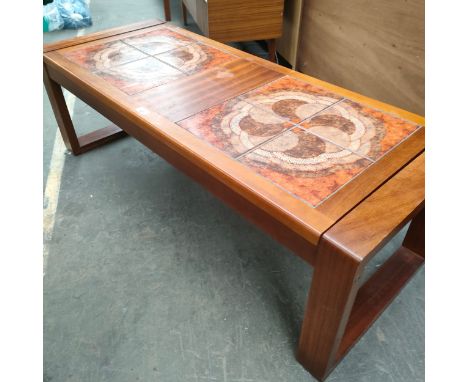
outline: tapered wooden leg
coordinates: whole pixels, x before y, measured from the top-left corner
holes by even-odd
[[[103,145],[116,139],[127,136],[126,132],[114,125],[99,129],[87,134],[78,137],[75,130],[63,95],[62,88],[58,83],[51,79],[45,65],[43,67],[43,80],[62,138],[67,149],[75,155],[78,155]]]
[[[78,154],[80,146],[64,97],[61,86],[51,79],[48,74],[46,67],[44,65],[43,70],[43,80],[55,117],[65,145],[74,155]]]
[[[164,6],[165,20],[167,21],[171,21],[171,13],[170,4],[170,0],[164,0]]]
[[[361,271],[361,265],[359,261],[341,252],[330,243],[324,240],[320,243],[311,287],[309,292],[305,315],[302,327],[297,355],[299,362],[313,375],[320,380],[324,379],[332,369],[335,363],[336,355],[359,287],[358,282]]]
[[[269,39],[271,40],[267,40],[268,49],[269,55],[269,60],[276,63],[276,40],[274,39]]]
[[[187,9],[183,1],[181,2],[182,8],[183,24],[186,26],[188,24],[187,17]]]

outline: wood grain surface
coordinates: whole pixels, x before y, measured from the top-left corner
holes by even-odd
[[[297,70],[382,101],[390,103],[420,114],[424,113],[424,0],[380,0],[376,1],[354,0],[343,2],[339,0],[304,0],[297,66]]]

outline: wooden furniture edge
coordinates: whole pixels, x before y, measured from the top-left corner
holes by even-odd
[[[318,242],[320,235],[338,219],[346,213],[370,193],[372,190],[368,190],[363,194],[358,186],[357,196],[353,194],[353,198],[346,198],[339,203],[334,199],[343,194],[343,189],[345,188],[354,187],[354,184],[358,182],[361,176],[358,176],[350,182],[337,193],[333,195],[322,203],[322,204],[313,209],[313,215],[321,216],[321,218],[325,221],[316,226],[317,219],[313,218],[311,219],[315,222],[311,225],[317,227],[314,229],[315,237],[312,241],[315,246]],[[373,166],[368,170],[376,170],[379,173],[379,181],[371,188],[374,189],[376,185],[377,187],[391,177],[396,169],[395,168],[391,171],[380,176],[380,172],[377,170],[382,167],[382,165],[386,159],[384,157],[381,161],[377,162],[377,165]],[[242,59],[253,57],[249,54],[233,49],[233,55]],[[420,133],[419,131],[400,146],[403,146],[412,141]],[[273,65],[270,69],[282,74],[283,70],[278,70],[279,66]],[[43,55],[46,59],[51,56],[61,52],[50,52]],[[199,41],[202,36],[192,34],[188,35],[198,41]],[[170,27],[166,24],[165,26],[176,30],[181,33],[186,31],[179,28]],[[412,157],[404,158],[402,162],[401,157],[398,163],[408,161],[412,159]],[[257,58],[257,61],[269,63],[263,59]],[[109,36],[109,39],[114,38],[119,38],[119,36]],[[226,50],[227,46],[222,45],[221,49]],[[309,217],[306,217],[305,220],[299,219],[302,221],[309,221]],[[112,139],[102,140],[102,144],[110,140]],[[116,138],[124,135],[122,134],[118,133]],[[393,150],[389,155],[393,155],[396,150]],[[87,149],[87,150],[93,147],[91,144]],[[74,153],[77,154],[79,150],[75,150]],[[365,187],[370,184],[365,182]],[[134,34],[130,31],[125,33]],[[253,60],[248,59],[247,61],[252,62]],[[49,63],[55,60],[52,58]],[[308,227],[312,226],[307,222]],[[101,144],[96,144],[95,148]],[[212,43],[214,41],[209,40],[207,40]],[[158,28],[157,24],[154,28]],[[367,172],[367,170],[363,172],[363,174]],[[346,208],[342,207],[346,204]],[[375,183],[374,179],[371,180]]]
[[[228,185],[237,192],[244,195],[251,202],[259,206],[315,246],[318,242],[320,235],[334,222],[315,210],[305,214],[305,209],[299,207],[303,202],[275,186],[255,173],[245,175],[244,165],[229,158],[225,159],[231,161],[230,170],[234,167],[234,174],[218,166],[210,157],[221,155],[219,151],[213,147],[206,147],[204,156],[193,150],[187,145],[187,141],[193,141],[198,145],[205,144],[184,129],[157,114],[144,116],[135,112],[136,107],[129,109],[128,99],[124,93],[112,89],[112,95],[93,88],[99,80],[93,77],[94,82],[86,80],[87,74],[78,76],[55,62],[54,59],[62,59],[57,52],[51,52],[44,55],[44,61],[53,80],[66,88],[78,97],[90,105],[118,126],[147,146],[151,148],[147,143],[149,139],[153,139],[170,147],[199,166],[202,165],[212,175]],[[279,200],[271,199],[272,195],[268,194],[272,189],[276,193],[288,198],[296,205],[294,213],[290,210],[279,204]],[[269,187],[260,191],[252,185],[252,179],[259,180]],[[184,139],[175,140],[174,136],[166,132],[175,129]],[[242,180],[237,179],[240,175]],[[157,130],[153,126],[158,126]]]
[[[313,375],[320,380],[324,380],[344,356],[367,330],[397,295],[423,263],[425,254],[424,243],[424,166],[425,154],[423,153],[405,167],[324,233],[319,244],[315,262],[315,269],[310,290],[297,353],[298,361]],[[360,279],[364,268],[372,256],[400,230],[411,219],[411,224],[402,245],[368,281],[360,287]],[[372,224],[379,220],[381,224]]]
[[[425,121],[424,117],[418,115],[397,107],[371,98],[366,96],[326,82],[309,75],[301,73],[274,63],[246,52],[241,51],[228,45],[210,39],[171,24],[167,24],[166,27],[176,30],[179,33],[207,44],[234,55],[251,61],[268,68],[310,83],[323,88],[327,89],[353,101],[366,104],[376,109],[390,113],[412,122],[420,126],[425,125]]]
[[[158,19],[153,19],[151,20],[147,20],[127,25],[108,29],[85,35],[71,38],[48,44],[43,44],[43,53],[51,52],[57,50],[70,47],[81,44],[98,40],[109,37],[117,36],[122,34],[147,28],[163,24],[166,22]]]

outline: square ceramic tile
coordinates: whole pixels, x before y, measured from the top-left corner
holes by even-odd
[[[297,123],[317,113],[343,98],[324,89],[288,76],[285,76],[279,79],[245,94],[242,98],[248,102],[271,111],[279,116],[292,122]]]
[[[156,57],[159,59],[170,64],[175,67],[185,72],[192,74],[236,59],[236,57],[217,49],[201,44],[193,44],[184,46],[159,55]]]
[[[297,127],[284,133],[243,156],[239,160],[258,173],[300,198],[315,206],[325,199],[369,166],[372,162],[347,150],[337,146]]]
[[[206,110],[177,123],[198,137],[216,147],[231,156],[236,157],[284,131],[293,125],[277,117],[273,114],[260,109],[237,98],[236,98]]]
[[[152,57],[147,58],[97,72],[95,73],[118,88],[130,95],[158,86],[185,76],[185,74],[178,70]]]
[[[80,48],[62,53],[66,58],[75,63],[91,70],[101,70],[147,57],[147,55],[119,41],[114,41],[112,42],[89,46],[84,48]]]
[[[170,50],[175,49],[194,42],[194,40],[188,38],[167,28],[159,28],[152,31],[127,38],[123,40],[126,43],[133,46],[142,51],[150,55],[156,55]]]
[[[310,131],[337,144],[347,148],[359,154],[367,157],[376,160],[416,130],[418,126],[412,123],[382,112],[348,100],[345,100],[320,113],[316,116],[302,123],[301,126]]]

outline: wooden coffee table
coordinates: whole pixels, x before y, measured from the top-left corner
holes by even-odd
[[[285,68],[160,21],[152,21],[114,29],[44,46],[44,81],[65,145],[76,155],[128,134],[132,136],[203,186],[315,268],[302,327],[297,355],[299,362],[317,378],[323,380],[393,299],[424,261],[424,118]],[[76,135],[62,92],[63,86],[116,124],[79,137]],[[367,282],[361,279],[363,268],[379,249],[411,220],[403,245]]]

